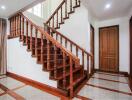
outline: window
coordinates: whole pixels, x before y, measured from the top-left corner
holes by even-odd
[[[28,9],[27,11],[34,14],[35,15],[43,18],[43,3],[41,3],[37,5],[32,8]]]

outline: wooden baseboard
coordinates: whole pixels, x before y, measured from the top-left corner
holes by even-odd
[[[61,91],[61,90],[47,85],[36,81],[30,79],[16,74],[15,73],[7,72],[7,76],[11,77],[17,80],[29,85],[39,89],[41,90],[49,93],[59,97],[64,98],[67,96],[65,92]]]
[[[127,77],[129,76],[128,73],[129,72],[122,72],[124,71],[116,72],[104,71],[99,69],[95,69],[95,72],[105,72],[118,74],[123,75]]]

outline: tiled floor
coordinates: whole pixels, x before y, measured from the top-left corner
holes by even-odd
[[[89,100],[87,98],[91,99],[92,100],[132,100],[132,93],[128,85],[128,81],[127,77],[122,76],[117,74],[111,74],[100,72],[98,72],[93,75],[87,83],[81,90],[78,94],[79,95],[76,97],[72,100],[81,100],[78,96],[80,96],[80,97],[85,99],[82,100]],[[46,92],[25,84],[25,83],[20,82],[12,78],[5,76],[0,76],[0,100],[63,100],[58,96],[56,96]]]
[[[121,76],[117,74],[110,74],[102,72],[98,72],[97,74],[96,72],[83,88],[78,94],[82,96],[87,97],[93,100],[132,100],[132,93],[129,87],[128,83],[128,79],[127,77]]]

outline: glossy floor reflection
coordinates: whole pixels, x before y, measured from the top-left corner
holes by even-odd
[[[56,96],[51,94],[44,91],[42,91],[38,89],[26,84],[16,80],[10,77],[4,76],[0,76],[0,100],[63,100],[58,96]],[[80,99],[75,97],[73,100],[82,100]],[[22,99],[20,98],[21,96],[22,98]]]
[[[107,73],[100,72],[102,73],[95,73],[93,76],[93,78],[90,78],[90,79],[85,86],[78,94],[82,96],[87,97],[93,100],[132,100],[132,95],[131,95],[132,93],[130,89],[128,83],[127,85],[128,81],[128,78],[124,76],[121,76],[116,74],[112,74],[108,75]],[[114,81],[120,81],[125,83],[116,82]],[[90,84],[92,85],[89,85]]]
[[[132,100],[132,93],[129,87],[128,82],[128,78],[122,75],[106,73],[102,72],[97,72],[92,76],[86,84],[80,91],[76,97],[71,100]],[[60,96],[51,94],[45,91],[42,91],[36,88],[19,81],[14,79],[10,77],[4,76],[0,76],[0,100],[68,100],[66,99],[62,99]]]

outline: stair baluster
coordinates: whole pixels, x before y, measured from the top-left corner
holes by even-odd
[[[65,46],[67,49],[67,40],[65,38]]]
[[[62,45],[62,37],[60,37],[60,42]]]
[[[28,43],[28,21],[26,21],[26,46]]]
[[[54,46],[54,77],[56,80],[57,76],[57,48],[58,47]]]
[[[76,55],[78,58],[78,47],[76,47]]]
[[[70,43],[70,50],[72,53],[72,43]]]
[[[73,62],[71,56],[70,59],[70,97],[73,97]]]
[[[38,34],[38,29],[36,27],[35,32],[35,55],[37,58],[38,47],[37,49],[38,45],[37,47],[38,43],[38,38],[37,40]]]
[[[87,53],[87,76],[89,79],[89,55]]]
[[[82,62],[83,70],[84,68],[84,51],[82,51]],[[84,74],[84,70],[83,71],[83,76]]]
[[[32,50],[33,40],[32,36],[33,34],[33,25],[31,23],[30,28],[30,50]]]
[[[43,50],[44,46],[44,40],[42,32],[41,34],[41,62],[43,65],[44,61],[43,63],[44,60],[43,57],[44,51],[43,53],[44,49]]]
[[[63,11],[61,6],[61,24],[63,21]]]
[[[49,71],[50,67],[50,42],[47,38],[47,68]]]
[[[57,17],[56,22],[56,28],[58,28],[58,10],[57,12],[56,19]]]
[[[72,5],[72,0],[70,0],[70,14],[72,11],[72,7],[73,3]]]
[[[20,22],[19,26],[20,38],[20,42],[22,40],[22,36],[21,27],[21,16],[19,14],[19,24]]]
[[[63,87],[65,90],[66,86],[66,55],[63,51]]]
[[[78,0],[75,0],[76,6],[78,5]]]
[[[65,18],[67,18],[67,0],[65,0]]]
[[[53,19],[52,26],[54,29],[54,15],[53,17],[52,21]]]
[[[14,31],[13,29],[14,32],[14,36],[16,36],[16,18],[14,16]]]
[[[79,0],[78,1],[80,6],[81,1]]]

